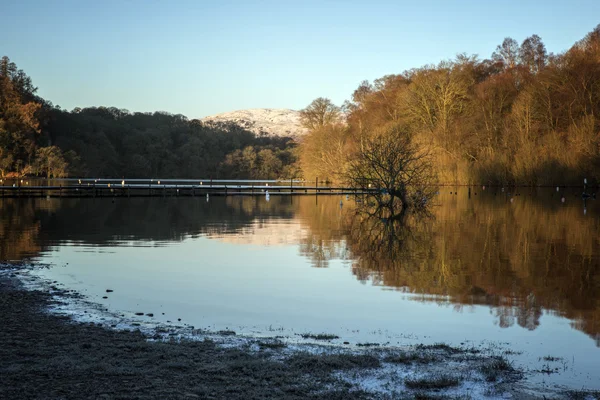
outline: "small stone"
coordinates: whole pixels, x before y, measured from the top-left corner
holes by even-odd
[[[181,321],[181,318],[178,318],[178,321]]]

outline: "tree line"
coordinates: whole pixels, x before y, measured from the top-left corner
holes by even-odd
[[[413,150],[408,159],[415,155],[434,167],[436,174],[428,174],[428,181],[461,184],[577,184],[584,176],[596,184],[600,179],[600,25],[562,54],[548,54],[541,38],[535,34],[520,43],[507,37],[487,60],[461,54],[454,59],[361,83],[349,99],[340,108],[327,99],[319,97],[301,112],[301,122],[310,132],[298,144],[290,139],[256,135],[235,124],[209,124],[164,112],[140,113],[109,107],[92,107],[67,111],[38,96],[30,78],[5,56],[0,61],[0,176],[41,176],[136,177],[297,178],[343,181],[378,182],[373,171],[351,175],[369,163],[374,149],[392,149],[405,142]],[[407,171],[406,165],[381,167],[378,172]],[[397,190],[397,177],[387,176],[386,185]],[[388,151],[383,156],[405,162]]]
[[[298,177],[299,173],[296,167],[296,145],[291,139],[254,134],[235,124],[221,123],[205,123],[196,119],[190,120],[182,115],[163,112],[143,113],[108,107],[77,108],[67,111],[38,96],[30,78],[5,56],[0,61],[0,177],[19,177],[29,175],[49,177],[79,176],[96,177],[150,177],[272,179]]]
[[[454,59],[409,70],[399,74],[385,76],[372,82],[364,81],[354,92],[351,99],[339,108],[325,98],[318,98],[301,112],[302,122],[310,131],[301,144],[300,161],[305,177],[312,179],[316,176],[341,181],[346,180],[353,167],[369,146],[390,147],[396,142],[406,140],[432,156],[431,163],[437,169],[437,180],[441,183],[472,184],[581,184],[583,176],[596,182],[600,181],[600,25],[562,54],[548,54],[541,38],[535,34],[520,43],[507,37],[488,60],[461,54]]]

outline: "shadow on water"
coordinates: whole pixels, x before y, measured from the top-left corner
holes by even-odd
[[[520,326],[533,331],[540,325],[543,311],[570,318],[573,327],[587,333],[600,347],[600,202],[589,201],[584,216],[582,199],[575,192],[563,193],[524,190],[520,193],[507,193],[497,190],[475,193],[469,199],[466,190],[446,189],[440,193],[428,219],[411,214],[397,220],[385,220],[355,213],[356,199],[336,196],[300,197],[273,196],[268,203],[261,197],[234,197],[214,199],[181,198],[82,199],[0,199],[0,260],[34,259],[54,246],[64,243],[98,246],[143,245],[157,246],[198,236],[220,237],[253,234],[252,227],[276,221],[296,221],[304,232],[296,240],[301,254],[315,267],[327,267],[332,260],[346,260],[357,280],[408,293],[417,301],[451,304],[458,310],[471,305],[487,305],[493,313],[500,327]]]

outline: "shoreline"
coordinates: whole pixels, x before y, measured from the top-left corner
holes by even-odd
[[[0,265],[0,341],[5,344],[0,348],[0,359],[5,360],[0,367],[0,398],[286,398],[360,399],[367,398],[438,399],[493,398],[536,399],[548,394],[536,394],[522,386],[523,372],[515,370],[506,359],[474,349],[456,348],[443,344],[414,346],[409,348],[367,347],[353,349],[339,346],[286,342],[285,338],[265,339],[237,336],[231,332],[211,332],[200,330],[187,336],[165,327],[150,329],[134,325],[121,330],[107,320],[89,323],[77,322],[71,317],[50,311],[68,297],[82,299],[81,295],[50,286],[50,290],[36,290],[23,284],[21,274],[26,274],[27,265]],[[597,392],[579,392],[576,397],[572,394],[554,393],[558,398],[599,398]]]

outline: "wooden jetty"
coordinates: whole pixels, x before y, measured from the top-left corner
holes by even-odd
[[[365,194],[375,189],[359,189],[347,187],[315,186],[290,185],[246,184],[242,185],[236,184],[198,184],[194,185],[190,184],[154,183],[145,184],[141,183],[101,183],[97,182],[91,183],[87,182],[80,184],[72,184],[53,186],[32,186],[28,185],[0,186],[0,198],[12,198],[19,197],[28,198],[63,197],[67,198],[96,197],[138,197],[207,196],[233,196],[237,195],[254,196],[277,195],[300,195]]]

